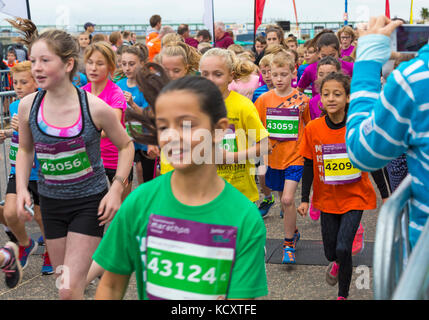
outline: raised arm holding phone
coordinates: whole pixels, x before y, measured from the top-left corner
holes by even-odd
[[[348,115],[346,141],[349,156],[353,164],[360,169],[366,171],[373,171],[383,167],[390,161],[406,153],[409,170],[412,180],[412,194],[409,231],[411,246],[415,245],[429,214],[429,202],[427,196],[429,189],[429,98],[426,92],[429,87],[429,45],[424,45],[418,52],[415,58],[408,62],[403,63],[389,76],[385,85],[381,91],[380,74],[383,66],[391,56],[391,35],[398,26],[402,25],[402,21],[392,21],[384,16],[376,18],[371,18],[367,30],[362,32],[358,42],[357,55],[351,87],[351,100]]]

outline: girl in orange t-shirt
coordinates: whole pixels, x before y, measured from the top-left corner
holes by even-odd
[[[376,195],[367,172],[362,172],[354,167],[349,160],[345,144],[346,125],[350,88],[350,78],[342,73],[331,73],[323,80],[320,87],[321,99],[327,115],[312,121],[306,126],[303,139],[300,148],[300,153],[304,158],[304,170],[302,180],[302,202],[297,211],[303,216],[307,214],[309,206],[309,196],[311,187],[313,183],[313,206],[321,211],[321,226],[324,249],[326,258],[331,262],[328,267],[325,280],[331,285],[339,284],[338,299],[346,299],[348,295],[352,273],[352,244],[364,210],[376,209]]]

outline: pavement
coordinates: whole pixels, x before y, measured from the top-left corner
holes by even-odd
[[[259,299],[264,300],[335,300],[337,296],[337,286],[333,287],[329,286],[325,280],[326,265],[322,263],[311,265],[305,264],[287,265],[266,263],[266,270],[268,282],[268,295]],[[0,274],[0,300],[59,300],[55,276],[47,276],[40,274],[43,261],[40,254],[29,256],[29,262],[27,267],[24,271],[22,282],[14,289],[7,288],[3,281],[4,274]],[[349,300],[373,300],[373,275],[371,266],[361,265],[354,268],[351,282]],[[267,239],[283,239],[283,220],[279,217],[280,209],[279,199],[277,198],[268,215],[264,220],[267,230]],[[320,221],[313,221],[308,216],[304,218],[298,215],[297,220],[297,225],[301,234],[301,240],[314,240],[321,241]],[[377,196],[378,209],[364,212],[362,220],[362,224],[365,230],[365,241],[370,244],[374,242],[378,212],[381,205],[381,199],[373,181]],[[135,278],[132,275],[124,300],[134,300],[138,299]],[[0,173],[1,199],[4,199],[5,181],[2,146],[0,146]],[[36,235],[40,232],[36,223],[32,221],[27,224],[27,231],[29,235]],[[85,292],[85,299],[92,300],[96,291],[97,279],[95,284],[89,286]],[[0,244],[4,244],[8,239],[0,226]],[[301,185],[299,185],[295,200],[297,207],[300,203]],[[133,189],[136,185],[134,177]],[[300,254],[298,249],[296,255]]]

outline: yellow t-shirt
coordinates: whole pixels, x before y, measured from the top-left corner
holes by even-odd
[[[160,165],[160,174],[162,175],[173,170],[174,170],[174,168],[168,161],[165,156],[163,152],[161,150],[160,160],[161,164]]]
[[[235,130],[237,151],[245,150],[270,135],[263,125],[260,119],[257,111],[251,100],[231,90],[229,95],[225,100],[227,115],[230,124]],[[218,166],[217,173],[236,188],[247,197],[250,201],[254,202],[259,199],[259,195],[255,180],[256,169],[254,163],[247,160],[242,163],[224,164]],[[161,151],[161,174],[164,174],[174,169],[168,162],[164,154]]]
[[[225,100],[227,115],[230,124],[235,128],[237,151],[240,151],[248,149],[269,135],[262,123],[260,119],[257,111],[251,100],[242,95],[238,94],[237,92],[231,91],[229,95]],[[218,165],[218,175],[222,177],[236,188],[250,200],[254,202],[259,199],[259,195],[255,180],[256,169],[253,161],[246,160],[241,163],[228,164]]]

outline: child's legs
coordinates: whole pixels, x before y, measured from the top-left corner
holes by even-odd
[[[338,231],[336,254],[338,259],[339,265],[339,272],[338,276],[339,288],[338,296],[348,297],[349,290],[352,274],[353,267],[352,262],[352,249],[353,241],[361,220],[362,214],[362,210],[352,210],[342,215],[341,220],[340,227]]]
[[[16,200],[17,198],[15,193],[7,193],[5,198],[4,215],[5,220],[8,227],[16,237],[18,241],[20,246],[29,246],[29,237],[25,229],[25,223],[21,220],[18,217],[16,209]]]
[[[92,261],[90,268],[87,275],[86,282],[86,286],[88,286],[92,281],[98,277],[102,276],[104,272],[104,269],[98,264],[94,261]]]
[[[143,171],[142,164],[139,160],[138,162],[135,162],[135,166],[137,179],[138,185],[142,184],[144,182],[143,175]]]
[[[337,260],[337,255],[336,251],[337,247],[337,239],[341,221],[341,215],[322,212],[320,217],[321,225],[321,229],[324,251],[326,257],[328,261],[332,262]]]
[[[46,247],[49,253],[49,257],[56,276],[57,277],[59,277],[61,272],[61,268],[57,268],[64,265],[64,261],[66,246],[67,237],[61,237],[63,238],[49,239],[45,239]]]
[[[285,238],[292,239],[294,236],[296,228],[296,222],[297,218],[296,213],[295,199],[295,195],[298,184],[298,182],[290,180],[285,180],[283,192],[279,192],[279,196],[281,200],[281,205],[284,215],[284,224]]]
[[[4,206],[0,206],[0,223],[6,226],[7,226],[7,223],[4,217]]]
[[[92,256],[100,242],[101,238],[73,232],[69,232],[67,236],[64,263],[62,285],[59,291],[60,298],[64,300],[77,299],[83,299],[87,276],[89,270],[92,262]]]

